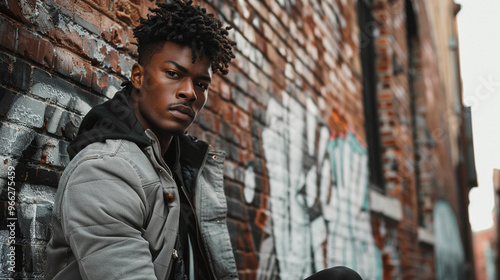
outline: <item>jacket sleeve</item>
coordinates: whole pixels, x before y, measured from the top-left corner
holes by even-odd
[[[69,179],[61,201],[61,222],[65,238],[69,244],[78,262],[80,273],[83,279],[120,279],[124,280],[139,279],[156,279],[148,242],[140,235],[143,223],[147,216],[146,200],[139,177],[133,167],[125,159],[114,157],[105,157],[85,161],[76,167]]]

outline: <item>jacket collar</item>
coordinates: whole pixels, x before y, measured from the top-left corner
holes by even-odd
[[[176,157],[171,162],[174,166],[178,163],[183,166],[188,166],[195,169],[201,169],[208,151],[209,146],[206,142],[199,140],[196,137],[186,134],[178,136],[174,136],[167,153]],[[166,165],[161,150],[158,139],[155,133],[148,128],[145,132],[146,136],[150,139],[151,145],[156,156],[159,161]]]

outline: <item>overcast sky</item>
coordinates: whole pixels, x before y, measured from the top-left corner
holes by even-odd
[[[461,4],[462,8],[457,17],[458,25],[461,71],[463,82],[464,104],[471,107],[472,116],[475,157],[479,187],[473,189],[470,193],[470,203],[469,210],[470,220],[473,231],[486,229],[492,226],[492,213],[494,205],[494,196],[492,178],[494,168],[500,169],[500,29],[500,0],[455,0],[455,2]]]

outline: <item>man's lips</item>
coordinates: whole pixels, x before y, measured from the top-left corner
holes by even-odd
[[[178,117],[182,119],[189,119],[193,118],[194,114],[194,112],[192,108],[181,104],[176,104],[178,105],[173,105],[168,107],[168,110],[173,114]]]

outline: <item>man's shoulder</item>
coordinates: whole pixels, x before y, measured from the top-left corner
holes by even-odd
[[[71,174],[78,170],[78,168],[81,164],[99,166],[99,168],[114,168],[113,162],[121,162],[127,165],[137,173],[142,180],[148,181],[155,180],[157,176],[154,170],[153,165],[148,157],[142,149],[136,144],[134,142],[122,139],[108,139],[103,142],[96,142],[89,145],[79,152],[70,162],[63,173]],[[109,163],[108,165],[102,165],[103,161]]]
[[[71,161],[78,161],[92,159],[96,158],[111,157],[124,157],[128,158],[133,155],[140,157],[145,156],[144,153],[138,145],[131,141],[123,139],[108,139],[102,142],[95,142],[87,146],[78,153]]]

